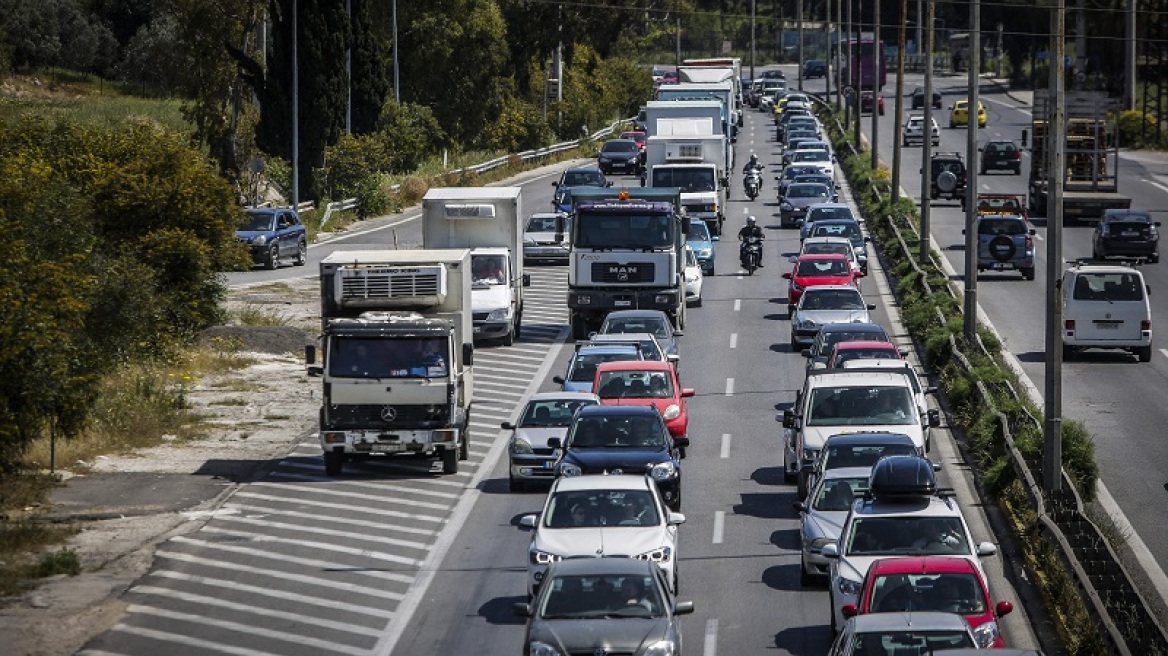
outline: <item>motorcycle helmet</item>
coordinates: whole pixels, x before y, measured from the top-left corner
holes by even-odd
[[[752,215],[747,217],[746,222],[747,226],[754,226],[756,223],[756,218]]]
[[[749,160],[749,164],[751,165],[755,165],[759,162],[758,161],[757,155],[752,153],[750,156]]]

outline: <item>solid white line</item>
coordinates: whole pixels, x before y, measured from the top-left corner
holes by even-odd
[[[126,625],[120,623],[111,630],[135,635],[159,641],[180,644],[206,650],[212,653],[227,654],[231,656],[278,656],[278,654],[233,646],[171,633]]]
[[[222,620],[216,620],[197,615],[135,605],[131,605],[127,610],[131,613],[146,615],[195,624],[233,632],[312,647],[316,649],[357,656],[362,656],[367,652],[357,647],[339,645],[334,642],[286,632],[267,629],[257,626]]]
[[[252,548],[230,544],[216,543],[184,536],[172,537],[172,542],[191,545],[196,547],[271,560],[279,561],[283,564],[297,564],[317,568],[322,571],[344,569],[343,565],[331,560],[301,558],[275,552],[269,548]],[[380,571],[372,571],[364,567],[361,575],[409,584],[415,577]],[[280,542],[266,538],[251,538],[248,544]],[[329,545],[302,541],[301,547],[319,545],[319,548],[328,548]],[[353,549],[339,549],[333,548],[342,553],[361,551]],[[413,559],[402,559],[414,563]],[[221,533],[212,529],[211,533]]]
[[[1035,240],[1040,241],[1044,241],[1044,237],[1040,233],[1036,233],[1033,237]]]
[[[722,434],[722,440],[721,444],[720,457],[724,459],[728,458],[730,454],[731,438],[731,434]]]
[[[737,345],[737,341],[738,335],[737,333],[732,333],[730,337],[730,348],[735,349]]]
[[[252,483],[253,487],[268,488],[276,488],[293,492],[303,492],[314,496],[318,495],[342,497],[351,502],[366,501],[383,503],[388,502],[406,503],[411,507],[418,507],[441,511],[449,510],[450,504],[431,503],[412,499],[399,499],[381,495],[357,494],[341,489],[323,489],[319,487],[281,484],[264,482]],[[286,501],[293,502],[299,502],[301,498],[289,496]],[[406,489],[407,493],[412,493],[411,490]]]
[[[293,581],[307,585],[328,588],[371,597],[395,600],[400,600],[405,596],[401,593],[391,592],[382,588],[375,588],[336,581],[331,579],[307,576],[266,568],[260,568],[233,563],[219,559],[209,559],[178,552],[160,551],[155,554],[160,558],[194,564],[214,569],[223,569],[286,581]],[[318,563],[315,568],[319,571],[335,567],[334,563]]]
[[[1168,186],[1152,180],[1144,178],[1143,181],[1149,184],[1154,186],[1163,191],[1168,192]]]
[[[370,514],[381,516],[401,518],[425,522],[445,523],[446,518],[442,516],[430,515],[424,515],[399,511],[370,508],[341,503],[335,503],[252,493],[245,490],[235,493],[234,498],[242,497],[270,501],[295,504],[299,506],[311,506],[332,509],[347,512]]]
[[[251,604],[243,604],[212,597],[152,586],[140,586],[133,589],[136,594],[146,594],[180,600],[211,607],[218,607],[249,614],[288,620],[298,624],[309,624],[348,633],[370,636],[378,636],[381,630],[364,627],[348,622],[337,622],[309,615],[262,608]],[[135,612],[132,606],[129,612]]]
[[[242,584],[237,581],[200,576],[168,570],[151,571],[151,576],[176,580],[204,586],[225,589],[313,606],[320,606],[336,611],[366,615],[377,618],[388,619],[393,617],[394,612],[376,608],[366,605],[349,603],[326,599],[320,596],[299,594],[273,588]],[[144,588],[133,588],[133,592],[141,592]]]
[[[736,313],[737,312],[741,310],[741,299],[736,299],[734,303],[733,309]]]
[[[719,620],[716,618],[707,619],[703,649],[703,656],[716,656],[717,650],[717,641]]]
[[[713,535],[712,540],[713,544],[720,544],[723,542],[724,534],[725,511],[716,511],[714,518]]]
[[[350,526],[408,533],[419,535],[433,536],[438,534],[437,530],[388,524],[383,521],[373,521],[342,518],[332,515],[324,515],[265,507],[251,506],[245,507],[232,503],[223,505],[224,509],[234,509],[241,512],[246,511],[257,517],[275,516],[336,523]]]
[[[402,540],[391,538],[381,535],[358,533],[351,530],[337,530],[268,520],[234,516],[221,516],[216,518],[220,522],[224,522],[236,524],[244,524],[278,530],[286,530],[295,531],[300,534],[312,534],[375,542],[379,544],[394,545],[409,548],[423,550],[429,547],[427,543]],[[233,531],[221,531],[225,533],[236,533]],[[203,529],[210,530],[210,526]]]
[[[734,391],[734,378],[727,378],[725,393],[726,396],[732,396]]]

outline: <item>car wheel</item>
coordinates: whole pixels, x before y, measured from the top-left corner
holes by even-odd
[[[788,319],[790,319],[795,309],[795,305],[791,304],[790,303],[787,307],[787,311]]]
[[[675,563],[673,570],[673,593],[675,597],[679,594],[680,589],[679,580],[679,572],[677,567]]]
[[[326,476],[334,477],[342,474],[344,456],[340,453],[328,451],[323,453],[324,459],[324,467]]]
[[[693,304],[693,307],[702,307],[702,295],[701,297],[700,293]]]
[[[274,270],[278,268],[280,264],[279,250],[277,243],[272,243],[269,247],[264,263],[265,268],[269,270]]]
[[[469,431],[465,430],[462,433],[462,439],[458,454],[458,459],[464,461],[469,459]]]
[[[305,240],[300,240],[298,244],[297,254],[294,260],[294,266],[305,266],[307,259],[307,246]]]
[[[588,324],[584,317],[578,316],[573,316],[571,321],[572,325],[572,331],[573,339],[578,341],[587,340],[588,338]]]
[[[1020,175],[1021,171],[1021,167],[1020,165],[1016,165],[1013,170],[1014,175]]]
[[[500,340],[503,346],[512,346],[514,342],[515,336],[514,327],[511,328]]]
[[[834,634],[839,632],[839,628],[837,625],[834,608],[835,608],[834,599],[834,594],[829,592],[829,611],[831,616],[830,619],[830,626],[833,633]],[[830,587],[830,580],[829,585]]]
[[[785,464],[784,466],[783,479],[785,483],[789,483],[794,482],[796,475],[788,470],[787,470]]]
[[[1036,272],[1035,267],[1031,267],[1027,268],[1022,268],[1021,272],[1025,280],[1031,281],[1035,280]]]
[[[794,335],[790,339],[790,345],[792,352],[797,353],[799,352],[799,345]]]
[[[808,573],[806,564],[801,558],[800,567],[800,574],[799,581],[801,586],[808,587],[812,586],[815,582],[813,577]]]
[[[526,491],[526,486],[524,482],[517,480],[513,477],[509,477],[509,491],[512,493],[521,493]]]
[[[1062,348],[1062,355],[1064,361],[1071,361],[1076,351],[1075,347],[1070,345],[1064,344]]]
[[[797,474],[796,482],[797,494],[799,499],[802,500],[806,498],[808,493],[807,484],[808,483],[807,476],[801,472]]]
[[[1139,347],[1136,351],[1137,357],[1139,362],[1144,363],[1150,362],[1151,358],[1151,346],[1145,346],[1143,347]]]

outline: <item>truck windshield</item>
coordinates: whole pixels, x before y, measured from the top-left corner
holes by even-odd
[[[653,167],[653,187],[677,187],[684,193],[688,193],[712,191],[716,190],[715,181],[715,171],[711,169],[705,169],[658,167]]]
[[[504,259],[502,255],[472,255],[472,268],[475,285],[502,285],[507,283]]]
[[[444,377],[448,375],[447,338],[441,337],[369,338],[365,337],[333,337],[328,355],[330,376],[341,378],[395,378]]]
[[[659,249],[671,247],[674,243],[674,228],[672,216],[665,214],[640,214],[632,215],[598,214],[594,215],[580,214],[577,223],[577,233],[574,243],[579,248]]]

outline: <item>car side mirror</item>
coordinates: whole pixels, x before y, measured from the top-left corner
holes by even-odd
[[[960,233],[964,235],[968,233],[967,232],[966,229],[962,229]]]
[[[1012,612],[1013,606],[1011,602],[1007,601],[1000,601],[995,606],[995,615],[998,617],[1002,617]]]
[[[695,389],[691,388],[683,388],[681,395],[682,398],[688,398],[695,397],[696,393]]]
[[[523,602],[515,602],[512,607],[512,611],[515,616],[522,617],[532,617],[532,612],[531,605]]]
[[[876,304],[868,304],[865,306],[867,310],[875,310],[876,308]]]
[[[807,512],[806,505],[800,501],[796,501],[792,503],[792,508],[798,512],[803,513]]]
[[[812,356],[811,349],[804,349],[802,350],[801,351],[801,355],[805,358],[811,358]]]
[[[686,523],[686,517],[684,514],[672,512],[669,512],[667,518],[667,524],[677,526]]]
[[[788,257],[788,262],[793,263],[797,262],[798,256],[793,255]]]
[[[538,514],[534,513],[522,515],[519,520],[519,526],[522,528],[535,528],[536,524],[537,524]]]
[[[902,358],[903,358],[907,357],[909,353],[908,349],[904,348],[898,348],[897,350],[901,357]]]
[[[555,375],[557,376],[553,376],[553,382],[560,385],[564,385],[565,381],[563,377],[561,376]]]
[[[821,555],[825,558],[832,559],[837,559],[839,556],[839,549],[838,544],[834,543],[825,544],[821,551]]]
[[[501,428],[505,430],[509,430],[514,431],[517,427],[515,423],[505,421],[500,424]]]
[[[673,332],[673,336],[676,337],[680,337],[684,336],[684,332],[679,330],[674,330]]]
[[[548,439],[547,443],[549,448],[558,449],[562,447],[562,439],[557,437],[553,437]]]
[[[983,146],[979,146],[977,150],[980,152],[984,152],[984,148]]]
[[[923,391],[924,394],[934,394],[938,392],[938,388],[934,386],[928,386],[930,387],[925,387]]]
[[[865,275],[862,271],[858,271],[854,272],[854,277],[858,278],[862,278],[866,276]]]
[[[995,545],[989,542],[983,542],[977,545],[977,556],[991,556],[997,554],[997,549]]]
[[[692,614],[695,608],[693,601],[681,601],[674,604],[674,615]]]
[[[690,445],[690,441],[688,437],[680,437],[676,438],[673,438],[673,443],[676,448],[686,448]]]
[[[613,182],[611,181],[607,181],[605,186],[607,187],[611,187],[613,186]]]
[[[716,236],[716,235],[711,237],[711,241],[716,241],[714,242],[720,241],[720,236]]]
[[[680,355],[676,354],[666,354],[666,360],[671,363],[675,364],[680,362]]]
[[[558,187],[560,183],[558,181],[554,181],[550,184],[554,187]]]
[[[1153,225],[1156,227],[1161,227],[1161,222],[1157,221],[1156,223],[1155,221]]]
[[[781,277],[784,279],[791,279],[791,273],[789,272],[784,272]]]
[[[797,428],[797,418],[793,410],[783,410],[782,423],[785,428]]]
[[[928,412],[928,425],[931,427],[937,427],[940,425],[940,421],[939,410],[935,409],[929,409]]]

